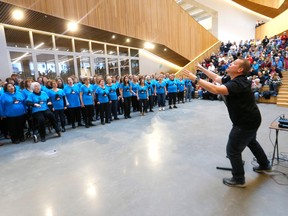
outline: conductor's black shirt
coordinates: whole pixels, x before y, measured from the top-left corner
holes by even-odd
[[[251,81],[247,80],[246,76],[241,75],[234,78],[232,81],[230,77],[222,77],[222,84],[227,87],[229,93],[226,97],[226,103],[228,110],[230,118],[234,126],[238,126],[242,129],[250,130],[248,129],[256,129],[260,126],[261,122],[261,115],[255,101],[254,95],[251,89]]]

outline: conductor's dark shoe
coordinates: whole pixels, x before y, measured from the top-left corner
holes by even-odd
[[[45,137],[41,137],[41,142],[46,142],[46,138]]]
[[[20,142],[20,140],[16,139],[18,140],[13,140],[12,143],[15,144],[19,144]]]
[[[272,169],[271,165],[269,165],[264,167],[262,166],[257,166],[253,167],[253,171],[258,172],[256,173],[270,172],[272,171]]]
[[[224,184],[231,187],[238,187],[242,188],[246,187],[245,182],[245,180],[236,180],[232,177],[233,178],[223,178],[223,184]]]
[[[178,108],[175,104],[173,107],[174,108]]]
[[[101,122],[102,125],[106,125],[105,124],[104,120],[103,122]]]
[[[172,106],[169,106],[169,109],[172,109]]]

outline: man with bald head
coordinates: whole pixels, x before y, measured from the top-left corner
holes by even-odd
[[[255,102],[254,96],[251,89],[251,81],[247,80],[247,76],[251,67],[249,62],[244,59],[237,59],[232,62],[226,71],[228,75],[223,77],[205,69],[200,64],[196,64],[196,68],[204,73],[215,82],[219,83],[221,85],[215,85],[194,75],[194,74],[187,70],[183,70],[184,74],[190,78],[208,91],[214,94],[220,94],[224,96],[224,100],[227,106],[228,112],[233,125],[229,135],[226,151],[232,167],[232,178],[224,178],[223,181],[225,185],[237,187],[245,187],[245,174],[242,162],[242,152],[247,145],[256,158],[259,166],[253,167],[254,172],[258,172],[271,171],[271,167],[266,155],[256,139],[257,131],[261,123],[261,114]]]

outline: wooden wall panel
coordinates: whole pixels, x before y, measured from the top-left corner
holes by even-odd
[[[269,7],[275,8],[277,9],[283,4],[284,0],[272,0],[274,1],[268,0],[248,0],[250,1],[257,4],[263,5]]]
[[[179,54],[188,59],[192,59],[213,44],[219,40],[208,32],[191,17],[173,0],[84,0],[10,0],[6,2],[28,8],[51,15],[69,20],[81,20],[81,24],[87,25],[120,34],[165,45]]]
[[[288,17],[288,8],[287,10],[272,20],[256,28],[255,35],[255,39],[258,39],[263,40],[266,35],[267,35],[268,38],[270,38],[281,33],[285,31],[288,31],[288,21],[287,23]]]

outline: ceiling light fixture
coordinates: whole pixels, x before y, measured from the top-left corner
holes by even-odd
[[[69,31],[73,32],[77,31],[78,27],[78,23],[73,21],[72,21],[70,22],[69,22],[67,26]]]
[[[112,35],[112,39],[115,39],[117,37],[114,35]]]
[[[164,51],[167,51],[167,48],[164,48]]]
[[[155,47],[155,45],[149,42],[145,42],[144,44],[144,48],[149,49],[154,49]]]
[[[12,18],[15,20],[19,21],[23,19],[24,17],[24,11],[20,9],[15,9],[12,13]]]
[[[130,42],[130,38],[127,38],[126,41],[127,42],[129,43]]]

